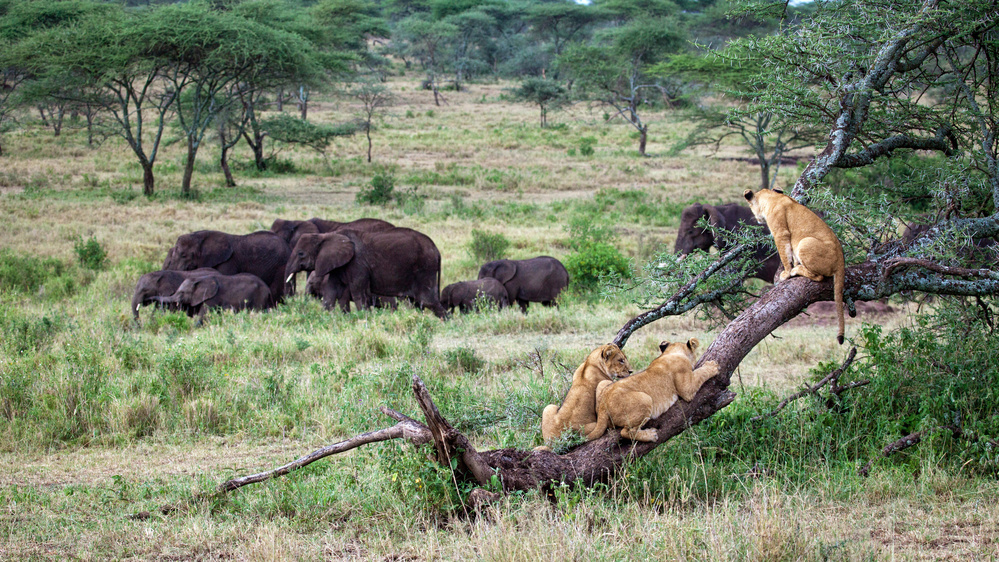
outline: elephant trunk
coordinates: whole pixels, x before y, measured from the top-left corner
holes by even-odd
[[[293,277],[299,272],[304,270],[308,272],[308,269],[302,260],[294,259],[288,262],[285,269],[285,283],[290,283]]]

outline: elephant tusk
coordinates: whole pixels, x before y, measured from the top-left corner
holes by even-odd
[[[135,311],[138,312],[141,306],[141,303],[140,303],[135,306]]]
[[[288,283],[291,281],[295,274],[293,273],[287,277],[287,278],[285,282]]]

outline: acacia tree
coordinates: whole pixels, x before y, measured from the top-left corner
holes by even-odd
[[[393,103],[394,97],[389,89],[383,85],[369,80],[364,80],[356,84],[347,92],[348,96],[361,103],[360,119],[361,127],[364,131],[367,141],[367,162],[372,162],[372,141],[371,134],[374,118]]]
[[[568,103],[567,93],[566,89],[555,81],[536,77],[530,77],[523,81],[520,86],[510,91],[513,99],[537,105],[540,110],[540,127],[544,129],[547,125],[547,114],[549,110],[557,110]]]
[[[144,22],[154,14],[148,11],[128,13],[118,10],[102,14],[98,17],[85,17],[72,26],[49,30],[33,35],[18,43],[16,56],[31,73],[45,79],[48,84],[72,84],[71,88],[61,86],[56,95],[100,109],[111,116],[116,124],[115,133],[123,138],[136,156],[143,171],[143,193],[148,196],[154,195],[154,166],[169,111],[176,98],[176,91],[165,86],[164,75],[170,63],[153,52],[158,42]]]
[[[433,92],[435,106],[440,106],[443,97],[440,93],[440,77],[444,71],[445,51],[447,44],[456,34],[458,30],[451,22],[444,20],[433,21],[428,14],[418,13],[399,22],[397,35],[399,39],[406,42],[408,46],[408,52],[419,61],[426,73],[425,85]]]
[[[666,96],[666,89],[662,80],[649,72],[653,65],[667,55],[680,49],[684,40],[676,21],[667,19],[635,20],[626,26],[612,29],[598,36],[594,44],[572,46],[557,60],[558,69],[571,80],[578,95],[611,107],[639,133],[639,153],[645,156],[649,124],[642,119],[643,106],[650,101],[649,95],[653,93],[658,100]]]
[[[749,110],[748,106],[760,95],[763,85],[755,81],[761,77],[759,70],[760,61],[734,49],[729,49],[700,55],[680,55],[655,68],[654,73],[667,76],[678,76],[701,85],[706,98],[717,95],[718,100],[713,103],[705,101],[694,104],[687,115],[696,124],[687,137],[676,143],[670,151],[674,155],[694,146],[710,145],[717,150],[729,137],[735,137],[755,155],[760,167],[760,188],[774,188],[783,157],[793,151],[811,147],[823,140],[825,132],[818,124],[799,123],[787,120],[782,114],[764,109]]]

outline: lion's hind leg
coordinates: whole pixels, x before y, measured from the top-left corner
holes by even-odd
[[[791,269],[790,276],[800,276],[805,277],[817,282],[823,281],[824,275],[817,273],[809,267],[821,269],[821,263],[815,263],[823,260],[822,256],[827,252],[826,245],[821,241],[813,237],[806,237],[799,241],[796,249],[795,256],[797,264]]]
[[[549,404],[544,409],[542,415],[542,422],[541,427],[543,440],[548,441],[557,438],[561,432],[558,421],[558,415],[559,406],[553,404]]]
[[[653,398],[644,392],[636,391],[626,394],[627,402],[622,401],[615,404],[616,408],[612,420],[615,426],[622,428],[620,433],[622,437],[636,441],[655,441],[657,437],[655,429],[641,430],[642,426],[651,418],[653,410]]]
[[[652,428],[647,429],[625,428],[621,430],[621,437],[634,441],[653,442],[657,440],[657,430]]]

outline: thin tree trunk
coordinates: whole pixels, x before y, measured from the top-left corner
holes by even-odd
[[[154,183],[153,166],[151,162],[142,161],[141,163],[143,170],[143,194],[148,197],[152,197],[154,194]]]
[[[181,193],[184,198],[187,198],[191,196],[191,186],[197,150],[196,144],[189,139],[188,142],[188,151],[182,180]]]
[[[642,156],[646,156],[647,136],[648,124],[639,128],[640,136],[640,142],[639,151]]]

